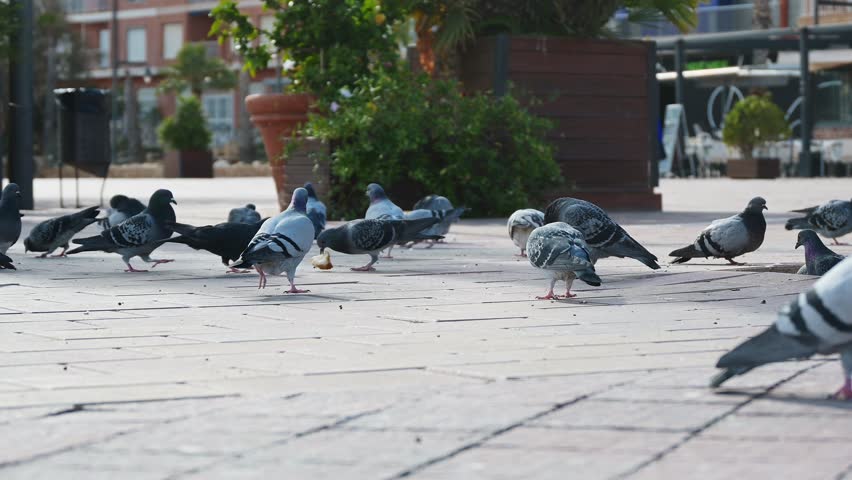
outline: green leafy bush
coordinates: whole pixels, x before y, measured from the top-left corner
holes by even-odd
[[[739,149],[744,160],[749,160],[753,159],[753,149],[761,147],[769,142],[786,139],[790,136],[790,129],[784,117],[784,113],[773,103],[768,95],[753,95],[737,103],[726,117],[722,133],[723,141],[726,145],[735,147]]]
[[[207,126],[200,101],[193,96],[179,98],[177,111],[174,115],[165,119],[158,128],[158,134],[161,140],[167,147],[177,150],[207,150],[211,140],[211,134]]]
[[[334,146],[331,163],[337,182],[332,187],[332,204],[339,208],[336,214],[352,218],[361,216],[365,207],[364,190],[368,183],[377,182],[392,190],[394,184],[415,184],[427,192],[436,192],[472,209],[472,216],[503,216],[515,209],[529,206],[547,189],[561,183],[560,172],[545,137],[551,126],[550,122],[531,115],[511,95],[497,98],[487,94],[463,95],[455,81],[431,80],[425,76],[402,71],[391,73],[383,72],[358,81],[351,93],[344,91],[332,105],[332,112],[327,115],[313,115],[302,134],[326,140]]]

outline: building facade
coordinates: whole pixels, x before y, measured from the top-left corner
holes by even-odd
[[[201,0],[117,0],[118,84],[120,88],[131,83],[136,97],[144,146],[154,146],[157,141],[154,127],[160,119],[172,114],[176,103],[174,95],[159,93],[157,89],[165,69],[175,61],[177,54],[184,45],[194,43],[205,45],[209,56],[221,58],[237,72],[243,65],[229,42],[221,43],[207,35],[214,20],[208,15],[218,2]],[[74,82],[80,86],[110,89],[112,79],[112,0],[66,0],[67,20],[82,38],[91,59],[89,67],[81,80]],[[225,91],[205,91],[201,100],[213,135],[213,147],[225,147],[234,142],[241,117],[240,113],[245,95],[272,90],[275,86],[275,71],[269,69],[260,72],[243,87]],[[273,16],[263,14],[261,0],[242,0],[239,7],[260,27],[272,26]]]

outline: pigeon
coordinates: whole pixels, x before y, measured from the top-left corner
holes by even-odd
[[[813,286],[782,309],[773,325],[758,335],[746,341],[721,357],[716,367],[724,370],[711,379],[711,387],[718,387],[732,377],[744,374],[754,368],[768,363],[808,358],[816,354],[840,353],[844,376],[843,386],[834,396],[843,399],[852,399],[852,258],[847,258],[815,282]]]
[[[232,267],[238,269],[242,269],[254,267],[260,276],[258,288],[265,288],[267,281],[266,274],[279,275],[283,272],[287,275],[291,288],[286,293],[306,293],[310,291],[297,289],[295,285],[295,274],[297,267],[310,249],[314,239],[315,230],[313,224],[306,214],[308,191],[303,188],[296,188],[293,193],[289,207],[284,211],[265,221]]]
[[[805,217],[789,219],[785,225],[786,230],[801,229],[811,229],[823,236],[832,239],[835,245],[840,245],[838,238],[852,232],[852,201],[832,200],[821,205],[799,210],[793,210],[797,213],[804,213]]]
[[[150,254],[163,243],[159,241],[168,238],[174,233],[168,226],[168,222],[175,222],[176,218],[171,204],[176,202],[170,190],[160,189],[151,196],[147,208],[123,222],[104,231],[98,236],[72,240],[74,244],[82,245],[67,252],[68,255],[89,251],[101,251],[120,254],[127,267],[126,272],[144,272],[148,270],[137,270],[128,261],[133,257],[138,256],[148,263],[154,263],[152,268],[162,263],[168,263],[174,261],[163,259],[158,260],[150,258]]]
[[[455,208],[451,202],[445,197],[434,194],[431,194],[421,199],[413,206],[412,211],[423,210],[438,212],[454,211],[450,214],[444,213],[444,216],[439,223],[427,231],[431,234],[446,235],[449,231],[452,223],[457,222],[460,217],[467,209],[464,207]]]
[[[221,257],[222,262],[226,267],[231,262],[237,260],[261,227],[264,220],[253,224],[229,222],[198,227],[179,223],[167,223],[167,225],[180,235],[163,240],[162,243],[178,243],[187,245],[196,250],[205,250]],[[230,273],[242,273],[247,271],[230,268]]]
[[[7,269],[16,270],[15,266],[13,264],[13,260],[9,257],[4,254],[0,254],[0,269]]]
[[[558,279],[566,282],[566,291],[565,298],[571,298],[577,296],[570,292],[574,279],[578,278],[591,286],[601,286],[601,280],[595,272],[594,263],[588,247],[581,232],[564,222],[555,222],[537,228],[531,232],[526,246],[529,256],[529,262],[533,267],[548,271],[551,275],[551,279],[549,289],[546,295],[536,299],[560,299],[552,290]]]
[[[108,230],[114,226],[118,225],[129,218],[141,212],[145,209],[145,205],[137,199],[118,194],[114,196],[110,199],[110,207],[106,212],[107,216],[97,220],[104,230]]]
[[[509,236],[513,242],[520,250],[519,257],[527,257],[526,248],[528,239],[533,230],[544,225],[544,220],[545,216],[543,212],[533,209],[522,209],[514,212],[508,219],[507,225]]]
[[[234,208],[230,210],[227,220],[227,223],[234,223],[255,224],[261,220],[261,216],[256,210],[256,206],[250,203],[242,207]]]
[[[77,212],[44,221],[35,226],[24,241],[25,251],[44,252],[39,258],[44,258],[59,247],[63,249],[57,257],[65,257],[71,238],[86,227],[98,221],[99,207],[93,206]]]
[[[9,183],[3,190],[0,199],[0,253],[6,254],[9,248],[16,243],[20,236],[22,226],[21,217],[19,209],[19,203],[21,195],[19,186],[14,183]]]
[[[672,251],[669,255],[677,258],[671,263],[684,263],[693,258],[704,258],[709,257],[726,259],[731,265],[743,265],[732,258],[757,250],[763,242],[766,229],[766,224],[763,214],[763,210],[767,209],[765,199],[755,196],[741,213],[727,218],[716,220],[703,230],[694,243],[685,247]]]
[[[451,223],[456,222],[467,209],[463,207],[441,210],[437,210],[419,209],[404,213],[404,220],[413,220],[423,218],[434,218],[439,219],[437,223],[419,233],[419,236],[425,238],[416,238],[412,241],[412,245],[424,240],[426,237],[439,236],[443,236],[448,233]],[[431,248],[438,240],[430,240],[430,245],[426,248]]]
[[[346,254],[367,254],[371,257],[371,261],[363,267],[352,268],[353,271],[375,271],[372,265],[378,261],[380,251],[394,244],[410,241],[421,236],[419,232],[437,223],[438,219],[432,217],[423,219],[407,220],[375,219],[364,219],[351,221],[339,227],[323,231],[317,239],[317,244],[322,255],[327,248]],[[429,239],[440,239],[440,236],[433,236]]]
[[[805,274],[810,275],[822,276],[832,268],[843,260],[845,257],[834,252],[825,246],[814,231],[806,229],[799,232],[796,245],[795,247],[804,246],[805,256]]]
[[[556,222],[565,222],[581,232],[585,239],[594,260],[611,256],[620,258],[627,257],[635,259],[655,270],[660,268],[657,262],[657,257],[652,254],[634,239],[619,225],[610,218],[604,210],[590,202],[572,198],[567,197],[554,200],[547,208],[545,212],[545,224]]]
[[[307,215],[314,225],[315,229],[315,239],[324,229],[326,224],[327,212],[326,207],[323,202],[319,200],[313,186],[309,181],[304,186],[308,193],[307,209]]]
[[[383,188],[379,184],[372,183],[367,186],[366,194],[369,198],[370,204],[365,214],[365,219],[388,219],[401,220],[404,216],[403,210],[391,201],[387,196]]]

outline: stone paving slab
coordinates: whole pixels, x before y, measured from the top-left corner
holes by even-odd
[[[467,219],[454,226],[445,245],[401,251],[371,274],[349,272],[365,260],[332,253],[335,269],[323,272],[301,265],[297,282],[310,294],[285,295],[286,278],[271,278],[267,289],[257,291],[257,276],[226,274],[217,257],[170,244],[156,253],[177,260],[146,274],[125,274],[118,255],[88,253],[65,259],[35,259],[16,244],[10,252],[20,270],[0,272],[0,478],[169,479],[264,478],[490,479],[637,478],[849,478],[849,404],[826,400],[842,378],[836,357],[770,365],[733,380],[717,393],[706,387],[718,356],[771,323],[778,309],[815,280],[790,274],[804,259],[794,248],[795,234],[782,229],[787,211],[831,198],[849,198],[850,180],[717,181],[663,181],[664,213],[613,213],[633,236],[663,259],[668,251],[686,244],[711,220],[737,212],[755,194],[766,197],[769,207],[766,244],[741,267],[701,260],[651,271],[633,260],[605,259],[597,267],[605,283],[600,288],[576,285],[577,299],[554,302],[534,300],[546,290],[547,277],[516,257],[502,220]],[[179,221],[200,224],[222,221],[229,208],[252,201],[264,215],[273,215],[276,201],[270,178],[203,180],[109,180],[105,195],[121,192],[144,198],[161,186],[175,192]],[[24,213],[25,233],[38,221],[59,213],[56,180],[37,180],[35,193],[42,210]],[[100,183],[81,179],[83,204],[95,203]],[[835,251],[852,255],[852,247],[840,246]]]

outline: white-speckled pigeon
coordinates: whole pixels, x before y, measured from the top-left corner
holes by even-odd
[[[312,184],[310,182],[305,183],[304,187],[308,193],[308,199],[306,209],[307,215],[314,225],[315,229],[315,239],[324,229],[326,224],[327,212],[325,204],[319,200],[315,190]]]
[[[562,222],[555,222],[535,229],[530,235],[526,247],[529,257],[529,261],[532,266],[547,271],[551,276],[550,286],[546,295],[537,299],[556,299],[560,297],[554,294],[553,288],[558,279],[566,282],[566,291],[565,298],[571,298],[577,296],[569,291],[576,277],[592,286],[600,286],[601,280],[595,272],[594,264],[587,245],[581,232],[567,224]]]
[[[799,229],[811,229],[824,237],[832,239],[836,246],[840,244],[838,238],[852,232],[852,201],[838,200],[832,200],[821,205],[799,210],[793,210],[797,213],[804,213],[805,217],[789,219],[784,227],[788,230]]]
[[[74,239],[72,243],[82,245],[67,252],[68,255],[89,251],[101,251],[120,254],[128,268],[124,272],[143,272],[148,271],[134,269],[129,261],[132,257],[138,256],[155,267],[162,263],[172,262],[172,259],[151,259],[150,254],[162,244],[161,240],[171,237],[173,230],[167,226],[171,222],[175,222],[176,218],[171,204],[176,202],[170,190],[160,189],[151,196],[147,208],[138,214],[131,217],[118,225],[114,226],[97,236],[80,239]]]
[[[261,217],[260,213],[256,211],[256,205],[249,203],[244,206],[231,209],[228,216],[227,223],[235,223],[254,224],[260,221]]]
[[[421,231],[435,224],[438,219],[430,218],[411,220],[367,219],[350,221],[340,227],[324,230],[316,240],[321,254],[327,248],[346,254],[368,254],[372,260],[365,266],[351,269],[355,271],[374,271],[373,264],[378,260],[380,251],[394,244],[409,241],[418,236]],[[440,239],[438,235],[433,239]]]
[[[796,245],[795,247],[804,246],[805,257],[804,274],[811,275],[821,276],[828,272],[829,270],[842,261],[845,257],[834,252],[825,246],[814,231],[805,229],[799,232]]]
[[[843,386],[835,395],[841,399],[852,399],[852,257],[845,260],[823,276],[807,291],[801,294],[780,312],[774,324],[762,333],[748,340],[720,358],[716,366],[723,370],[711,380],[711,387],[717,387],[732,377],[744,374],[756,367],[769,363],[808,358],[816,354],[840,353],[844,376]]]
[[[177,243],[184,244],[196,250],[205,250],[221,257],[222,262],[226,267],[231,262],[237,260],[252,240],[262,225],[263,221],[259,221],[253,224],[230,222],[198,227],[179,223],[168,223],[167,225],[180,235],[161,241],[165,243]],[[239,270],[231,268],[229,273],[250,273],[250,270]]]
[[[767,209],[765,199],[755,196],[741,213],[727,218],[716,220],[703,230],[694,243],[683,248],[672,251],[669,255],[677,258],[671,263],[684,263],[693,258],[724,258],[732,265],[741,265],[732,258],[757,250],[761,245],[765,237],[766,225],[763,210]]]
[[[145,209],[145,205],[135,198],[125,196],[125,195],[118,194],[113,196],[110,200],[110,207],[106,212],[106,217],[99,219],[99,223],[105,231],[121,223],[131,217],[141,212]]]
[[[19,203],[21,195],[19,186],[14,183],[8,183],[2,192],[2,198],[0,198],[0,253],[6,254],[9,248],[17,242],[20,236],[22,227]]]
[[[64,257],[69,246],[69,241],[78,233],[89,225],[96,222],[99,211],[97,205],[75,213],[58,217],[44,221],[35,226],[24,241],[25,251],[44,252],[39,258],[44,258],[59,247],[63,249],[57,257]]]
[[[533,230],[544,225],[544,213],[538,210],[532,209],[522,209],[514,212],[509,218],[507,222],[507,226],[509,237],[520,250],[520,257],[526,257],[526,247],[528,239]]]
[[[657,257],[652,254],[634,239],[619,225],[608,216],[604,210],[590,202],[572,198],[566,197],[554,201],[548,206],[545,212],[545,224],[556,222],[565,222],[580,231],[583,235],[592,255],[594,261],[611,256],[622,258],[626,257],[635,259],[655,270],[660,268],[657,262]]]
[[[286,274],[291,287],[288,293],[305,293],[309,291],[296,288],[295,283],[296,269],[310,249],[314,239],[315,228],[313,224],[306,214],[306,208],[308,193],[304,188],[298,188],[293,191],[290,205],[286,210],[265,221],[233,267],[242,269],[254,267],[260,276],[258,288],[265,288],[267,281],[266,274],[275,275]]]

